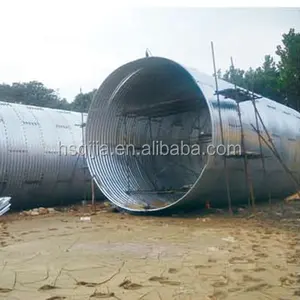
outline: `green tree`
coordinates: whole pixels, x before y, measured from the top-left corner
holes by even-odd
[[[225,80],[259,94],[263,96],[292,107],[300,111],[300,33],[295,33],[295,29],[290,29],[289,33],[283,34],[282,45],[277,47],[276,53],[279,57],[279,61],[277,64],[272,56],[268,55],[265,56],[262,66],[255,69],[244,70],[230,67],[224,74],[222,78]]]
[[[74,111],[81,112],[88,112],[88,110],[92,101],[94,95],[96,91],[96,89],[93,90],[87,93],[81,93],[76,96],[74,100],[70,105],[70,109]]]
[[[277,101],[281,100],[281,95],[278,87],[279,77],[279,72],[276,67],[274,60],[270,55],[266,55],[265,60],[262,66],[255,69],[249,68],[249,70],[245,71],[241,69],[237,68],[230,67],[224,74],[223,79],[236,85],[242,87],[259,94]]]
[[[233,68],[231,65],[228,71],[227,69],[223,76],[224,80],[225,80],[234,84],[241,87],[245,87],[245,77],[244,79],[245,72],[244,70],[237,68]]]
[[[280,74],[280,87],[282,95],[287,99],[287,103],[294,108],[300,111],[300,33],[295,33],[295,29],[291,29],[287,34],[283,34],[282,46],[277,46],[276,54],[280,57],[280,62],[278,63],[278,67]]]
[[[0,86],[0,100],[8,102],[15,103],[45,107],[54,108],[65,109],[69,109],[69,104],[65,99],[61,99],[57,93],[52,89],[46,87],[40,82],[36,81],[32,81],[27,83],[13,83],[12,85],[2,84]]]
[[[250,70],[246,72],[246,76],[245,76],[247,83],[248,87],[255,92],[260,94],[266,97],[279,102],[283,102],[284,98],[280,90],[279,85],[279,77],[280,75],[275,63],[274,59],[270,55],[266,55],[263,65],[255,70],[251,72]]]

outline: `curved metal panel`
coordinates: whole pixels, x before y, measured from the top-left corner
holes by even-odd
[[[208,155],[207,150],[209,146],[216,150],[222,143],[214,78],[192,69],[186,68],[168,59],[156,57],[150,57],[131,62],[120,67],[105,80],[96,93],[88,114],[86,133],[87,142],[107,147],[110,153],[97,152],[89,150],[87,154],[87,163],[90,171],[101,191],[116,205],[129,211],[144,212],[152,212],[175,208],[186,209],[202,206],[208,200],[213,204],[227,202],[223,158],[219,155]],[[249,100],[240,103],[241,118],[245,136],[245,147],[247,152],[255,154],[253,159],[248,160],[255,195],[257,199],[266,198],[270,186],[273,197],[286,195],[294,191],[294,184],[277,159],[266,145],[262,143],[262,156],[260,152],[259,136],[252,126],[257,124],[253,102]],[[261,97],[254,102],[284,163],[299,177],[300,171],[299,135],[300,125],[300,114],[292,109],[268,99]],[[224,148],[228,153],[228,149],[241,145],[241,126],[238,115],[237,102],[229,97],[220,95],[221,113],[224,132]],[[233,155],[228,157],[229,183],[232,202],[247,202],[248,193],[242,156]],[[142,146],[149,145],[154,149],[153,142],[162,142],[166,145],[178,145],[183,142],[189,146],[199,145],[206,150],[195,155],[191,152],[187,155],[160,155],[156,154],[144,155],[139,152]],[[121,156],[113,153],[120,144],[133,146],[134,152],[128,148]],[[219,79],[219,90],[234,89],[232,84]],[[263,158],[266,168],[268,183],[264,182],[262,163]],[[265,137],[261,124],[259,129]]]
[[[0,216],[1,216],[10,210],[11,202],[10,204],[11,197],[0,197]]]
[[[86,166],[84,155],[77,153],[82,145],[84,133],[81,124],[86,121],[87,114],[83,114],[69,111],[60,110],[2,102],[0,102],[0,196],[12,196],[12,207],[24,207],[34,205],[50,205],[56,203],[66,203],[70,201],[82,200],[85,192],[89,192],[90,176]]]

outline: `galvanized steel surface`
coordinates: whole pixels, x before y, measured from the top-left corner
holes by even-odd
[[[9,103],[0,102],[0,196],[12,196],[12,207],[19,207],[33,206],[41,205],[45,206],[55,203],[65,203],[69,201],[82,200],[90,184],[90,176],[86,166],[84,155],[77,153],[83,144],[82,117],[85,123],[87,115],[75,112]]]
[[[11,202],[10,204],[11,197],[0,197],[0,216],[1,216],[10,210]]]
[[[147,144],[152,145],[152,141],[160,141],[168,145],[177,144],[181,141],[190,144],[200,144],[205,147],[212,144],[215,150],[222,143],[214,78],[193,69],[186,68],[168,59],[156,57],[150,57],[131,62],[122,66],[111,74],[101,85],[94,98],[88,115],[86,133],[87,142],[107,147],[112,153],[118,144],[134,144],[136,152],[129,152],[124,155],[110,155],[88,150],[87,163],[90,171],[101,191],[116,205],[129,211],[159,211],[173,208],[188,209],[194,207],[203,207],[207,199],[213,204],[227,203],[223,158],[219,155],[141,155],[136,150]],[[264,179],[258,134],[252,126],[256,127],[255,111],[252,101],[248,100],[240,103],[241,115],[245,137],[245,150],[249,153],[254,153],[254,159],[248,159],[249,171],[253,184],[256,199],[267,198],[269,187],[273,198],[287,195],[295,190],[294,184],[277,159],[263,141],[262,153],[267,174],[267,183]],[[300,114],[294,110],[266,98],[262,97],[255,101],[257,108],[282,160],[298,179],[300,174]],[[241,129],[239,121],[236,100],[220,95],[225,144],[224,149],[228,149],[232,146],[241,144]],[[242,156],[234,156],[227,158],[228,166],[230,191],[233,202],[248,202],[248,193]],[[234,89],[232,84],[219,79],[219,90]],[[263,137],[268,138],[260,122],[259,129]]]

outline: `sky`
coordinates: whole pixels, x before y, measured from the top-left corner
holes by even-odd
[[[300,31],[300,8],[191,8],[151,7],[129,8],[104,7],[105,1],[84,1],[78,2],[60,1],[36,1],[30,0],[17,2],[12,0],[0,2],[0,83],[24,82],[32,80],[40,81],[50,88],[57,90],[59,94],[70,102],[81,91],[86,92],[99,87],[103,80],[120,65],[145,56],[145,49],[149,48],[152,55],[166,57],[186,66],[192,67],[209,74],[213,73],[211,50],[211,40],[214,44],[217,67],[223,70],[229,68],[231,55],[236,67],[247,69],[260,66],[266,54],[275,55],[276,46],[281,43],[282,34],[288,32],[291,27]]]

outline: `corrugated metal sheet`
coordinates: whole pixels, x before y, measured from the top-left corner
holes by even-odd
[[[0,216],[1,216],[10,210],[11,202],[10,204],[11,197],[0,197]]]
[[[90,192],[90,176],[86,166],[84,155],[76,154],[83,145],[82,121],[86,121],[87,114],[83,114],[69,111],[60,110],[2,102],[0,102],[0,196],[12,196],[12,206],[17,207],[44,205],[50,205],[56,203],[65,203],[69,201],[82,200],[85,192]]]
[[[134,144],[135,153],[130,151],[124,155],[110,155],[89,151],[87,159],[88,166],[102,192],[117,206],[130,211],[158,211],[174,208],[187,209],[193,207],[203,207],[208,199],[212,205],[227,203],[223,158],[219,155],[174,155],[142,155],[136,151],[142,146],[161,141],[167,145],[175,145],[183,141],[188,145],[199,144],[206,148],[211,145],[215,151],[222,144],[214,78],[190,68],[186,68],[166,58],[150,57],[131,62],[120,67],[109,76],[100,87],[91,106],[87,121],[87,141],[103,146],[107,145],[109,151],[114,151],[117,144]],[[262,149],[267,175],[267,183],[264,177],[258,135],[252,127],[256,122],[253,103],[249,100],[240,103],[242,125],[244,130],[246,151],[256,154],[256,158],[247,160],[256,199],[267,198],[269,186],[273,197],[280,197],[295,191],[294,183],[270,150],[264,143]],[[292,109],[268,99],[262,97],[255,101],[258,110],[284,162],[298,179],[300,172],[300,114]],[[232,99],[220,96],[225,143],[222,147],[226,150],[241,144],[241,127],[238,116],[237,103]],[[247,188],[243,159],[234,156],[227,159],[231,197],[233,202],[247,202],[249,192]],[[219,79],[219,90],[235,88],[231,84]]]

